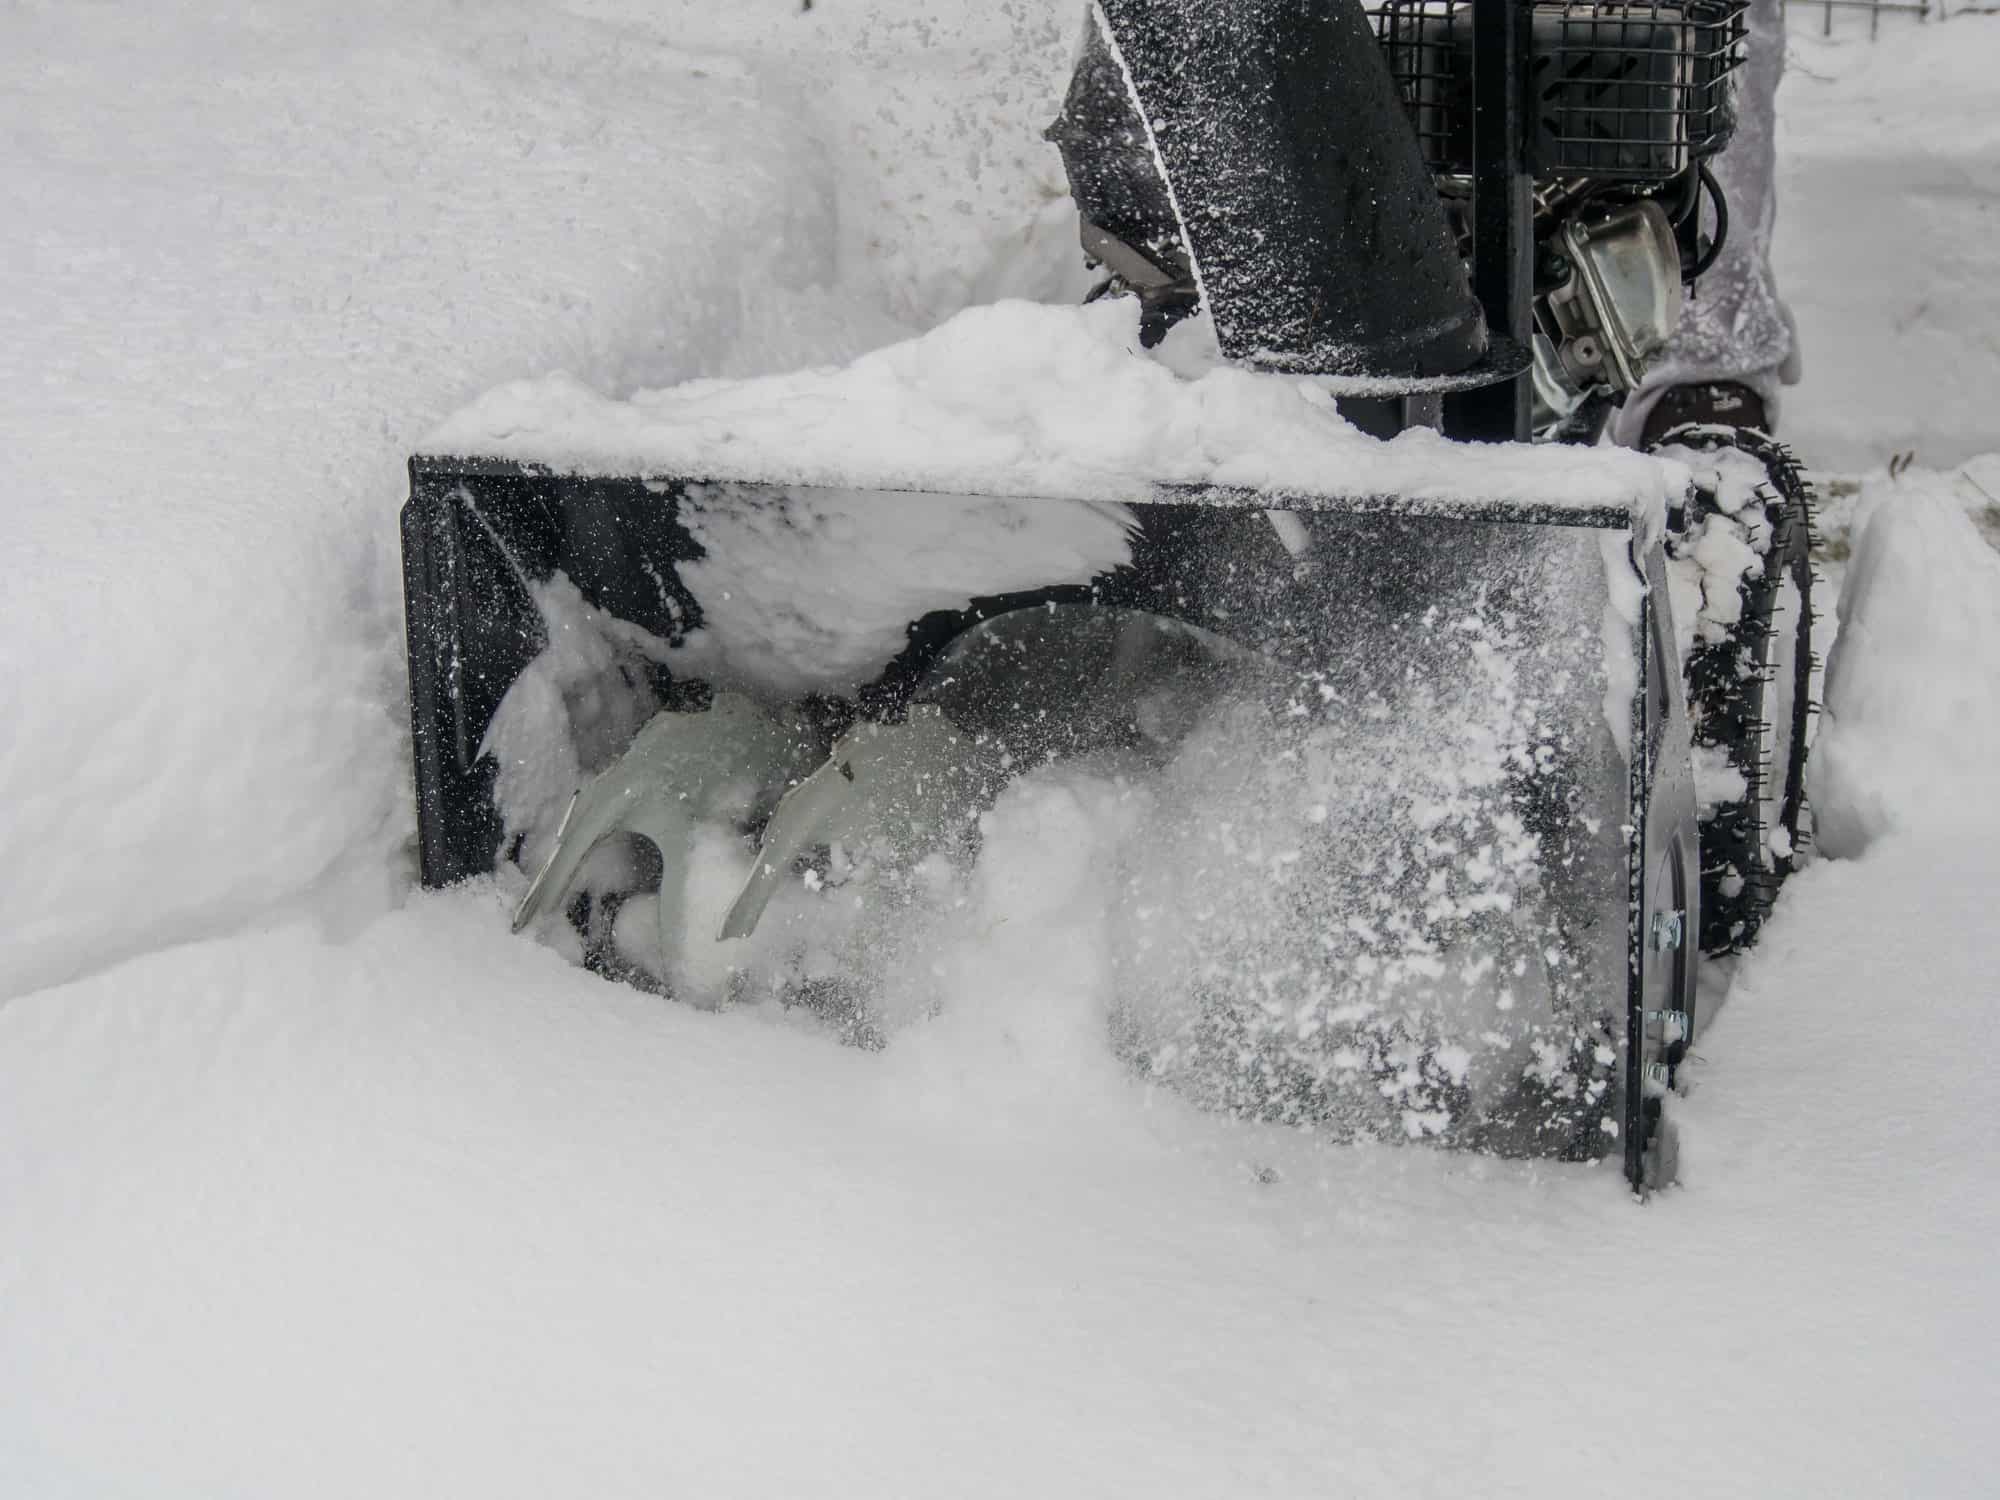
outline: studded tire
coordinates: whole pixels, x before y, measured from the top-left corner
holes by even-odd
[[[1668,555],[1683,577],[1697,579],[1704,596],[1685,670],[1702,800],[1700,946],[1709,956],[1740,951],[1752,943],[1811,834],[1804,773],[1813,711],[1812,596],[1813,490],[1789,451],[1768,436],[1735,427],[1689,426],[1667,433],[1653,449],[1688,459],[1698,475],[1692,503],[1669,530]],[[1745,564],[1732,601],[1723,575],[1702,568],[1720,552],[1727,567]]]

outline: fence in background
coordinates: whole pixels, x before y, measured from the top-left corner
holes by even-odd
[[[1992,0],[1784,0],[1789,18],[1793,18],[1793,24],[1816,12],[1822,17],[1822,33],[1833,35],[1837,10],[1844,16],[1857,12],[1866,13],[1870,39],[1878,36],[1883,14],[1913,19],[1919,22],[1942,20],[1952,16],[1972,14],[1983,15],[2000,14],[2000,4]]]

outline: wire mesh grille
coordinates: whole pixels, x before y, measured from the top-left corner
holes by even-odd
[[[1651,181],[1669,179],[1724,146],[1735,123],[1729,74],[1743,61],[1746,0],[1636,0],[1632,3],[1532,4],[1528,160],[1535,175]],[[1472,139],[1472,0],[1387,0],[1372,12],[1377,34],[1407,107],[1427,162],[1439,174],[1470,172]]]

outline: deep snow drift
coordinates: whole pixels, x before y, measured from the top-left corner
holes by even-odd
[[[783,1494],[1585,1494],[1630,1475],[1695,1494],[1981,1494],[1991,1486],[1999,1151],[1978,1107],[1996,1046],[1995,575],[1968,514],[1994,469],[1870,478],[1836,544],[1853,548],[1815,788],[1836,850],[1791,885],[1688,1070],[1682,1188],[1634,1205],[1614,1171],[1322,1142],[1231,1125],[1136,1084],[1108,1053],[1088,1007],[1101,913],[1082,877],[992,892],[1001,923],[962,951],[949,1008],[879,1055],[840,1046],[817,1021],[756,1006],[708,1014],[599,981],[507,930],[501,892],[411,893],[392,538],[403,454],[480,390],[561,368],[608,392],[845,359],[994,295],[1066,296],[1052,156],[1041,144],[1074,22],[1068,4],[627,4],[290,7],[227,20],[188,8],[14,7],[0,23],[0,113],[10,133],[0,429],[0,695],[0,1494],[42,1497]],[[1782,241],[1804,324],[1809,374],[1786,408],[1799,438],[1856,465],[1913,442],[1940,464],[1989,448],[1994,306],[1969,273],[1992,255],[1978,182],[2000,26],[1969,17],[1865,46],[1795,43]],[[1933,358],[1898,331],[1892,300],[1937,271]],[[1874,233],[1909,182],[1929,227],[1921,255]],[[1013,825],[1034,849],[1088,810],[1050,795]]]
[[[1061,189],[1029,128],[1066,62],[1066,32],[1043,7],[942,20],[913,0],[822,23],[775,1],[760,5],[615,6],[322,4],[240,19],[175,7],[143,14],[32,5],[9,12],[0,49],[0,105],[10,133],[9,295],[0,305],[9,381],[0,426],[9,582],[0,594],[0,798],[10,847],[39,851],[0,870],[0,998],[196,933],[226,931],[305,894],[320,915],[381,909],[401,886],[395,852],[408,828],[394,513],[406,455],[445,414],[504,379],[561,368],[611,391],[846,357],[993,291],[1044,294],[1013,243]]]

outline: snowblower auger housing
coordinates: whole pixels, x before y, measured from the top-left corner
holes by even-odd
[[[1270,668],[1299,735],[1283,753],[1327,762],[1333,781],[1368,817],[1350,824],[1339,809],[1304,864],[1330,890],[1294,892],[1281,922],[1240,912],[1212,941],[1315,948],[1381,976],[1419,1011],[1434,1004],[1436,956],[1464,965],[1533,961],[1536,1051],[1547,1075],[1533,1099],[1488,1110],[1463,1138],[1504,1151],[1593,1157],[1618,1144],[1636,1181],[1644,1172],[1649,1119],[1693,1012],[1694,797],[1678,665],[1660,609],[1665,567],[1658,539],[1635,533],[1630,509],[1479,500],[1434,501],[1161,484],[1127,509],[1121,560],[1079,566],[1064,548],[1102,509],[1083,502],[562,473],[514,462],[418,456],[403,523],[422,870],[428,886],[486,873],[550,834],[551,809],[506,788],[509,748],[561,684],[534,681],[566,632],[646,644],[621,655],[564,720],[572,743],[597,742],[576,768],[589,774],[622,749],[618,735],[653,714],[697,710],[716,686],[675,661],[742,664],[719,638],[741,623],[706,610],[723,586],[699,573],[729,522],[810,530],[835,516],[848,531],[848,557],[875,558],[851,579],[856,595],[912,601],[885,663],[845,698],[846,716],[821,726],[799,765],[816,764],[844,722],[906,719],[941,660],[977,630],[1048,631],[1028,658],[1030,680],[1000,679],[1011,702],[1075,676],[1075,607],[1229,632]],[[993,568],[994,588],[952,604],[916,562],[900,577],[856,525],[892,536],[914,504],[962,519],[968,544],[995,526],[1016,537],[1016,559]],[[1410,942],[1365,935],[1370,910],[1358,893],[1402,882],[1411,891],[1465,897]],[[1534,873],[1459,889],[1459,865],[1508,858],[1469,839],[1531,841]],[[1057,575],[1033,584],[1018,542],[1044,516]],[[1383,816],[1409,821],[1395,836],[1362,825]],[[1024,756],[1066,748],[1021,744]]]

